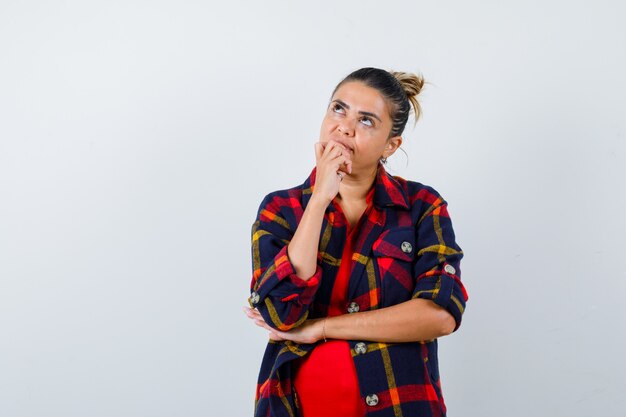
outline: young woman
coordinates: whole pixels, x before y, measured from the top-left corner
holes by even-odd
[[[388,174],[383,165],[402,143],[402,136],[412,105],[416,121],[420,114],[420,107],[416,98],[425,82],[417,75],[364,67],[351,73],[335,89],[321,127],[319,142],[315,144],[316,166],[302,185],[271,193],[262,201],[252,231],[253,275],[247,315],[258,325],[268,330],[270,337],[262,363],[255,397],[255,416],[272,417],[445,416],[446,412],[438,373],[437,339],[458,329],[468,296],[460,280],[460,260],[464,254],[456,242],[445,200],[431,187]]]

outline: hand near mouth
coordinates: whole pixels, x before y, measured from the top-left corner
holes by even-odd
[[[329,140],[325,145],[320,142],[315,143],[316,163],[316,179],[313,194],[329,204],[338,193],[340,183],[344,176],[352,173],[352,158],[350,150],[343,145],[333,140]]]

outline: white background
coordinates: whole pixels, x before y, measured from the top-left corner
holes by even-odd
[[[586,416],[616,415],[626,410],[623,307],[626,273],[623,265],[625,221],[626,42],[625,7],[621,1],[307,1],[98,1],[0,1],[0,417],[251,416],[255,383],[267,335],[243,316],[251,276],[250,228],[263,195],[302,183],[314,165],[313,147],[330,93],[341,77],[362,66],[419,72],[429,81],[421,98],[425,116],[414,129],[408,124],[403,149],[390,161],[391,173],[434,186],[448,201],[458,240],[464,250],[463,275],[470,296],[462,328],[440,341],[440,368],[449,417]]]

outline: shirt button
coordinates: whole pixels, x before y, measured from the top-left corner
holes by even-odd
[[[450,274],[454,275],[456,272],[455,268],[451,265],[450,264],[446,264],[444,268],[445,272],[446,272]]]
[[[347,309],[348,313],[353,313],[358,312],[360,308],[358,304],[354,301],[349,304]]]
[[[378,396],[375,394],[371,394],[366,397],[366,402],[368,406],[376,406],[378,403]]]
[[[367,351],[367,346],[364,342],[360,342],[355,345],[355,352],[360,355],[361,354],[365,354]]]
[[[405,241],[401,243],[401,250],[405,253],[411,253],[413,248],[412,247],[411,243]]]
[[[259,301],[260,297],[258,293],[256,292],[252,292],[250,298],[251,303],[256,305]]]

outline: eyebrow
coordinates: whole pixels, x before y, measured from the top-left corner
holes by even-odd
[[[379,116],[378,117],[375,113],[363,111],[359,111],[358,113],[362,115],[368,116],[372,117],[376,119],[380,122],[382,123],[382,121]],[[335,102],[339,104],[349,110],[350,108],[351,107],[344,102],[338,99],[333,100],[333,102]]]

